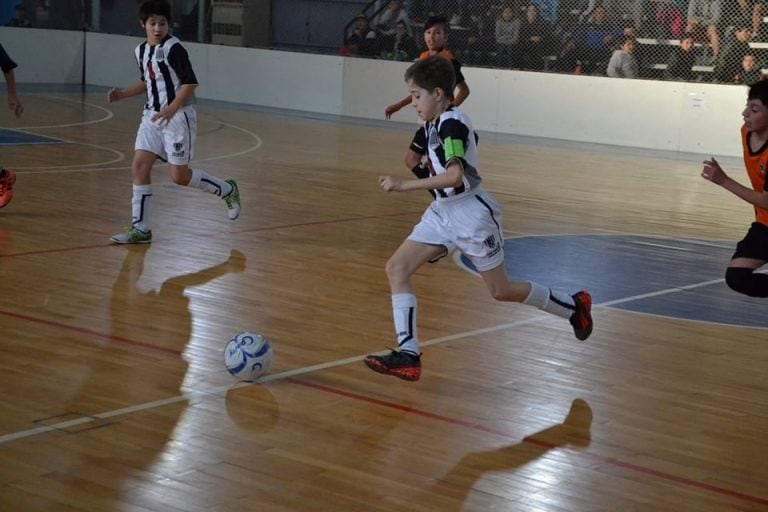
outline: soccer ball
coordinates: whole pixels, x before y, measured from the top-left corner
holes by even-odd
[[[269,371],[273,356],[273,350],[270,342],[258,333],[246,332],[241,332],[230,339],[225,347],[224,356],[226,367],[230,374],[242,380],[249,381],[255,380]]]

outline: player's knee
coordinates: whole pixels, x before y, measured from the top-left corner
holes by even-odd
[[[728,267],[725,274],[725,280],[727,285],[733,290],[740,293],[748,295],[752,295],[753,283],[753,269],[748,268]]]
[[[170,173],[172,181],[176,184],[182,186],[187,186],[191,180],[192,172],[188,167],[184,166],[171,166],[171,171]]]

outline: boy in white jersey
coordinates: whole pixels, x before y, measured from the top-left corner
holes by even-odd
[[[405,77],[411,97],[411,102],[424,122],[428,142],[429,176],[421,179],[401,179],[390,176],[379,176],[379,187],[386,192],[399,192],[417,190],[432,190],[436,198],[425,212],[420,221],[385,265],[392,295],[393,316],[399,349],[383,356],[368,355],[363,362],[372,370],[410,381],[419,380],[421,373],[420,351],[416,325],[416,300],[410,278],[425,263],[439,259],[455,248],[460,249],[474,264],[494,299],[502,301],[521,302],[562,317],[568,318],[578,339],[586,340],[592,332],[591,297],[585,290],[571,295],[554,291],[537,283],[509,281],[505,270],[500,208],[494,199],[480,187],[481,179],[477,170],[477,145],[469,118],[451,104],[455,73],[449,61],[439,56],[432,56],[414,63],[406,72]]]
[[[226,203],[230,220],[236,220],[240,213],[240,200],[238,186],[233,179],[224,180],[207,174],[203,169],[189,169],[196,132],[196,113],[193,107],[194,91],[198,84],[186,51],[177,38],[169,34],[171,8],[167,0],[147,0],[140,6],[140,20],[148,39],[135,48],[135,56],[141,71],[141,79],[123,89],[111,89],[108,93],[108,102],[116,101],[146,92],[147,101],[136,139],[132,168],[133,187],[132,204],[132,225],[126,232],[112,236],[111,241],[120,244],[151,244],[152,236],[150,221],[151,171],[157,158],[168,161],[171,178],[176,184],[194,187],[221,197]]]

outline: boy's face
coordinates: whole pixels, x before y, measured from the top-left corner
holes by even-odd
[[[756,65],[756,60],[754,56],[752,55],[744,55],[742,65],[744,70],[749,71],[755,69]]]
[[[753,99],[748,101],[745,109],[743,112],[743,116],[746,127],[750,131],[762,132],[768,129],[768,107],[762,103],[760,99]]]
[[[151,15],[142,25],[145,30],[148,43],[152,46],[160,44],[169,32],[169,25],[167,19],[163,16]]]
[[[429,51],[439,51],[443,49],[447,40],[447,35],[443,26],[439,24],[431,27],[424,32],[424,41]]]
[[[445,97],[442,90],[438,88],[431,92],[418,86],[412,80],[407,82],[408,87],[411,97],[411,105],[415,107],[419,118],[427,122],[432,121],[438,117],[442,112],[441,107]]]
[[[680,46],[683,51],[688,52],[692,50],[694,46],[693,40],[690,38],[685,38],[680,41]]]

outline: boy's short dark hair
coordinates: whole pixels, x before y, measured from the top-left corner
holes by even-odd
[[[455,75],[452,63],[447,59],[438,55],[433,55],[415,63],[408,68],[405,73],[405,80],[413,82],[413,84],[430,92],[438,88],[443,90],[447,98],[453,99],[453,93],[455,86]]]
[[[754,83],[749,87],[748,97],[748,101],[755,100],[759,100],[764,106],[768,106],[768,80],[762,80]]]
[[[443,30],[447,32],[449,25],[448,21],[446,17],[441,15],[435,15],[437,16],[432,16],[428,18],[424,25],[423,31],[425,32],[431,28],[437,25],[442,25]]]
[[[146,0],[141,4],[139,12],[139,17],[142,23],[144,23],[152,16],[160,16],[165,17],[168,23],[171,24],[172,20],[172,10],[168,0]]]

